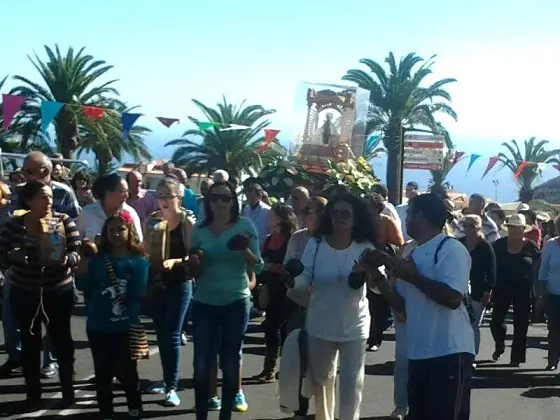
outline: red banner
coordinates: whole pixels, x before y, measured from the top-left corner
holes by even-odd
[[[265,140],[262,146],[258,149],[258,153],[262,153],[268,146],[276,137],[280,131],[281,130],[275,129],[269,129],[265,128],[264,131],[265,136]]]

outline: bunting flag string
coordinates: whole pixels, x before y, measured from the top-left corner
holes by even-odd
[[[24,103],[26,98],[22,96],[4,94],[2,95],[3,105],[3,124],[4,132],[7,132],[15,115],[19,112]]]
[[[453,164],[455,164],[457,163],[465,157],[465,152],[457,151],[456,150],[453,160]]]
[[[531,164],[531,162],[525,161],[523,161],[518,167],[515,173],[514,174],[514,178],[517,179],[519,178],[523,171],[527,166]]]
[[[258,149],[258,153],[262,153],[276,137],[280,131],[281,130],[275,129],[264,128],[265,139],[263,145]]]
[[[486,176],[489,171],[497,164],[500,158],[498,157],[500,156],[493,156],[489,158],[489,161],[487,166],[481,178],[482,179]]]
[[[42,101],[41,104],[41,130],[43,134],[45,134],[49,125],[58,114],[64,106],[64,104],[60,102],[48,101]]]
[[[92,106],[83,106],[83,111],[85,115],[95,121],[101,119],[105,113],[105,109],[103,108]]]
[[[175,118],[157,117],[155,118],[162,123],[165,127],[170,128],[174,123],[179,122],[179,119]]]

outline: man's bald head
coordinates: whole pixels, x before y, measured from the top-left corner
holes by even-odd
[[[23,173],[26,181],[30,181],[34,180],[46,183],[51,183],[51,175],[53,168],[52,160],[42,152],[36,151],[31,151],[25,158],[23,164]]]
[[[291,196],[292,200],[292,206],[296,214],[299,214],[309,199],[310,195],[308,189],[302,186],[298,186],[293,189]]]

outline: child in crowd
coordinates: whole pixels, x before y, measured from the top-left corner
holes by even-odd
[[[128,416],[133,419],[141,417],[142,406],[136,360],[132,357],[130,349],[130,326],[139,324],[140,302],[146,291],[148,280],[148,264],[143,247],[135,235],[132,216],[127,211],[121,211],[105,220],[98,248],[90,241],[84,240],[84,254],[92,257],[83,259],[76,277],[76,285],[84,294],[87,305],[87,333],[94,363],[97,398],[102,419],[113,419],[113,405],[112,382],[114,376],[118,379],[125,390],[128,406]]]

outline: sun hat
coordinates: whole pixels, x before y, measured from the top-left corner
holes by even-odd
[[[551,217],[548,213],[544,212],[537,212],[537,219],[543,223],[549,222],[552,218]]]
[[[532,230],[532,227],[528,226],[527,225],[525,216],[522,214],[512,214],[506,224],[506,226],[510,227],[523,227],[526,233]]]

